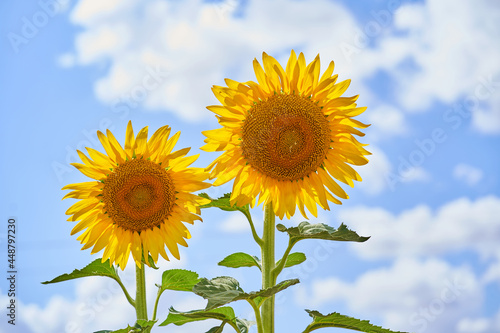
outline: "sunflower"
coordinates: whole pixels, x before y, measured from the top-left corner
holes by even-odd
[[[173,256],[179,260],[178,244],[187,246],[185,239],[190,239],[190,233],[182,222],[192,223],[196,220],[201,220],[199,206],[208,201],[190,192],[208,188],[210,184],[203,182],[209,176],[202,168],[188,168],[199,156],[185,156],[191,148],[186,148],[172,152],[181,132],[169,138],[170,126],[164,126],[158,129],[148,141],[148,127],[141,129],[135,138],[131,122],[129,122],[126,131],[125,145],[123,149],[108,129],[107,136],[98,130],[97,134],[106,154],[90,148],[86,148],[90,158],[80,151],[77,152],[83,163],[72,163],[80,172],[96,181],[66,185],[62,190],[73,190],[62,199],[71,198],[81,199],[67,210],[66,214],[71,216],[67,221],[79,221],[72,230],[71,235],[86,230],[76,238],[83,244],[82,250],[92,247],[92,254],[104,250],[102,262],[110,258],[110,263],[116,263],[124,270],[131,252],[137,265],[150,254],[156,264],[159,255],[168,260],[165,245]]]
[[[241,83],[226,78],[227,87],[215,86],[211,89],[222,105],[208,106],[209,110],[215,113],[221,128],[204,132],[206,145],[201,148],[206,151],[224,151],[209,167],[210,179],[217,178],[213,185],[217,186],[234,179],[230,202],[239,205],[272,204],[275,214],[281,218],[293,216],[297,206],[303,216],[307,218],[305,208],[317,217],[317,204],[324,209],[329,210],[328,202],[342,204],[336,197],[347,199],[347,195],[337,181],[353,186],[353,180],[361,181],[361,177],[350,165],[364,165],[369,161],[363,156],[371,154],[352,135],[364,136],[357,128],[363,129],[369,126],[352,118],[365,111],[366,107],[357,107],[355,102],[359,96],[341,97],[349,85],[350,79],[336,84],[337,75],[332,76],[334,65],[333,60],[320,78],[319,54],[308,66],[302,53],[297,57],[293,49],[285,70],[274,58],[263,53],[263,69],[255,58],[253,65],[258,83],[252,81]]]

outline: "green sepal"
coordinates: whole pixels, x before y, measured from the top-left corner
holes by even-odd
[[[252,256],[246,253],[240,252],[231,254],[218,263],[218,265],[228,267],[234,268],[245,267],[254,267],[252,266],[258,267],[261,271],[261,262],[259,258],[255,256]]]
[[[102,263],[100,257],[88,265],[81,269],[75,269],[72,273],[63,274],[49,281],[42,282],[42,284],[48,284],[61,282],[84,277],[95,276],[100,276],[109,277],[118,281],[120,280],[115,267],[110,264],[109,259]]]
[[[156,270],[160,269],[158,268],[160,267],[157,267],[151,255],[148,252],[148,263],[150,267]],[[146,262],[145,264],[147,264]]]
[[[209,280],[204,278],[193,288],[193,292],[202,297],[208,300],[205,310],[210,310],[237,300],[252,300],[256,298],[260,301],[273,295],[295,284],[299,283],[299,279],[284,280],[273,287],[260,290],[261,291],[247,293],[242,290],[237,280],[231,277],[223,276]]]
[[[200,282],[200,280],[197,273],[188,270],[180,269],[171,269],[163,272],[162,277],[162,285],[157,285],[160,289],[160,294],[166,290],[187,291],[192,291],[195,285]]]
[[[291,242],[294,243],[304,239],[319,239],[337,241],[343,241],[364,242],[371,237],[364,237],[360,236],[355,232],[348,229],[347,226],[342,223],[337,229],[322,223],[315,224],[311,224],[308,222],[302,222],[296,227],[287,228],[282,224],[278,224],[276,227],[278,231],[284,232],[288,233]]]
[[[313,319],[313,322],[307,326],[303,333],[308,333],[321,328],[333,327],[338,328],[343,328],[358,331],[372,333],[405,333],[398,331],[393,331],[371,324],[366,320],[361,320],[343,315],[335,312],[327,315],[324,315],[317,311],[306,310]]]
[[[286,268],[294,266],[300,264],[306,260],[306,257],[304,253],[299,252],[295,252],[288,255],[285,263],[284,268]],[[281,263],[281,259],[276,262],[276,268]]]

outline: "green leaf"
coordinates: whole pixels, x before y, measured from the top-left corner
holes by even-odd
[[[306,257],[304,253],[298,252],[293,253],[289,254],[286,260],[284,268],[291,267],[300,264],[306,260]],[[279,266],[280,262],[281,264],[281,259],[276,262],[276,266]]]
[[[238,252],[232,254],[228,256],[218,263],[218,265],[228,267],[234,268],[245,267],[250,267],[255,266],[261,269],[261,262],[259,258],[242,252]]]
[[[211,202],[205,205],[201,205],[200,208],[207,208],[216,207],[223,210],[228,211],[234,211],[238,210],[237,206],[234,205],[234,206],[230,204],[230,197],[231,193],[227,193],[223,196],[217,199],[212,198],[206,193],[202,193],[198,194],[200,197],[205,198],[211,200]]]
[[[370,333],[403,333],[405,332],[393,331],[371,324],[366,320],[361,321],[361,320],[346,316],[335,312],[327,315],[323,315],[317,311],[306,310],[313,319],[313,322],[307,326],[303,333],[308,333],[321,328],[334,327],[339,328],[343,328],[358,331]]]
[[[248,216],[250,214],[249,211],[249,205],[242,206],[242,207],[230,204],[230,199],[231,193],[227,193],[223,196],[217,199],[215,199],[211,198],[208,194],[204,193],[200,193],[199,196],[208,199],[212,201],[210,203],[205,205],[201,205],[200,208],[207,208],[216,207],[222,210],[227,211],[240,211],[246,215]]]
[[[245,299],[246,294],[240,287],[238,281],[231,277],[227,277],[217,277],[211,280],[204,278],[193,288],[193,292],[209,301],[205,310],[209,310],[240,299]]]
[[[277,224],[277,229],[282,232],[286,232],[290,237],[290,242],[295,243],[304,239],[320,239],[336,241],[343,241],[364,242],[371,237],[364,237],[360,236],[355,232],[348,229],[346,225],[343,224],[337,229],[322,223],[315,224],[311,224],[308,222],[302,222],[296,227],[287,228],[281,224]]]
[[[221,333],[223,332],[224,324],[226,323],[224,323],[219,326],[213,327],[208,331],[205,333]]]
[[[197,273],[188,270],[180,269],[171,269],[163,272],[162,277],[162,283],[159,287],[161,293],[166,290],[187,291],[192,291],[194,286],[200,281]]]
[[[242,333],[248,333],[251,326],[255,324],[256,323],[252,321],[248,321],[244,319],[236,318],[235,321],[236,325],[240,331]]]
[[[156,322],[156,321],[149,320],[151,321],[143,320],[137,320],[136,324],[132,328],[129,324],[126,328],[113,331],[109,330],[103,330],[95,332],[93,333],[140,333],[145,332],[146,329],[149,328],[153,327]]]
[[[158,326],[165,326],[169,324],[173,324],[179,326],[192,322],[210,319],[216,319],[222,321],[221,325],[211,328],[207,333],[221,332],[226,323],[230,324],[238,333],[248,333],[250,327],[255,323],[235,317],[235,314],[233,308],[226,306],[213,309],[208,311],[204,310],[197,310],[186,312],[182,312],[175,310],[172,306],[169,310],[169,314],[166,320]]]
[[[210,310],[234,301],[241,300],[248,300],[257,298],[260,303],[263,299],[271,296],[295,284],[299,283],[298,279],[285,280],[273,287],[254,292],[246,293],[241,289],[238,281],[231,277],[224,276],[222,277],[217,277],[211,280],[204,278],[193,288],[193,292],[208,300],[208,302],[205,310]]]
[[[119,281],[119,277],[115,268],[111,265],[108,260],[103,263],[101,262],[101,258],[100,258],[93,261],[93,262],[81,269],[76,269],[72,272],[68,274],[64,274],[57,277],[49,281],[42,282],[42,284],[47,284],[56,283],[69,280],[85,277],[92,276],[103,276],[112,278]]]
[[[157,321],[158,320],[146,320],[140,319],[136,321],[135,327],[141,329],[149,328],[154,326]]]
[[[172,307],[170,306],[168,318],[158,326],[164,326],[172,324],[179,326],[183,325],[187,323],[209,319],[217,319],[223,321],[230,321],[234,319],[235,315],[234,310],[230,307],[220,307],[209,311],[201,310],[197,310],[186,312],[177,311]]]

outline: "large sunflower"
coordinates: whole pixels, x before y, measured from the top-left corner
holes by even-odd
[[[172,152],[181,132],[178,132],[169,139],[170,130],[169,126],[160,127],[148,141],[148,127],[142,128],[135,138],[130,121],[126,131],[125,145],[123,149],[111,132],[107,130],[107,136],[98,131],[98,137],[107,154],[86,147],[89,157],[77,151],[84,164],[72,163],[78,170],[95,181],[67,185],[62,190],[73,190],[62,198],[72,198],[81,199],[67,210],[66,214],[71,215],[68,221],[80,221],[72,230],[72,235],[86,229],[77,239],[84,245],[82,250],[92,247],[92,254],[104,250],[102,261],[109,260],[124,269],[131,252],[137,265],[150,254],[156,264],[159,255],[168,260],[165,245],[173,256],[179,260],[178,244],[187,246],[185,239],[190,238],[190,233],[182,222],[192,223],[196,220],[201,220],[199,205],[204,204],[207,200],[190,193],[211,186],[203,182],[209,176],[200,168],[188,168],[199,156],[185,156],[191,148],[186,148]]]
[[[364,155],[371,154],[352,135],[364,136],[357,128],[364,128],[368,126],[352,118],[365,111],[366,107],[356,107],[357,96],[341,97],[349,85],[350,79],[336,84],[337,75],[332,76],[334,65],[333,60],[321,77],[319,55],[308,66],[302,53],[297,57],[293,49],[285,70],[275,59],[263,53],[263,69],[255,58],[253,64],[258,83],[252,81],[241,83],[229,79],[225,80],[227,87],[214,86],[212,90],[222,105],[206,107],[216,114],[221,128],[204,132],[206,145],[201,148],[206,151],[225,151],[206,169],[211,170],[210,178],[217,178],[213,185],[220,185],[234,179],[231,202],[240,205],[251,204],[272,203],[275,214],[281,218],[293,216],[297,205],[303,216],[307,218],[304,207],[317,217],[317,203],[324,209],[329,209],[328,201],[341,204],[335,196],[346,199],[347,195],[335,180],[353,186],[353,180],[361,181],[361,177],[349,164],[362,165],[368,162]]]

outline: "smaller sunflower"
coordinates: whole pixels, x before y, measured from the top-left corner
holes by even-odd
[[[86,147],[89,157],[77,150],[83,164],[72,163],[80,172],[96,181],[66,185],[62,190],[73,190],[62,198],[75,198],[80,200],[69,208],[65,214],[72,216],[67,221],[79,221],[72,230],[71,235],[86,230],[76,238],[84,245],[81,250],[92,248],[92,255],[104,249],[102,263],[109,259],[111,264],[115,263],[124,269],[131,254],[139,267],[142,260],[150,255],[157,263],[159,255],[168,260],[165,245],[174,257],[179,259],[178,244],[188,247],[185,239],[190,239],[190,234],[183,222],[193,224],[195,220],[201,220],[199,206],[209,201],[191,193],[212,186],[204,181],[209,176],[202,168],[188,168],[200,155],[185,156],[191,148],[186,148],[172,152],[181,132],[169,138],[170,126],[164,126],[158,129],[148,141],[148,127],[141,129],[135,138],[131,122],[129,122],[126,131],[125,145],[123,149],[111,132],[107,130],[107,136],[98,130],[97,135],[107,154]]]
[[[356,107],[357,96],[341,97],[349,86],[350,80],[337,83],[337,75],[333,75],[334,65],[333,60],[321,77],[319,55],[308,65],[302,53],[297,57],[293,49],[285,69],[273,58],[263,52],[263,68],[255,58],[253,65],[258,82],[250,81],[242,83],[226,79],[227,87],[214,86],[212,90],[222,105],[207,106],[209,110],[215,113],[222,128],[204,131],[206,145],[201,148],[206,151],[224,151],[206,170],[211,170],[210,179],[217,178],[213,185],[217,186],[234,179],[230,202],[239,205],[272,204],[275,214],[281,218],[293,216],[297,207],[306,219],[305,207],[317,217],[317,205],[329,210],[328,202],[341,203],[336,197],[347,199],[347,195],[337,181],[353,186],[353,180],[361,181],[361,176],[349,165],[365,165],[368,161],[365,156],[370,154],[354,136],[364,136],[357,128],[363,129],[368,126],[353,118],[365,111],[366,107]]]

